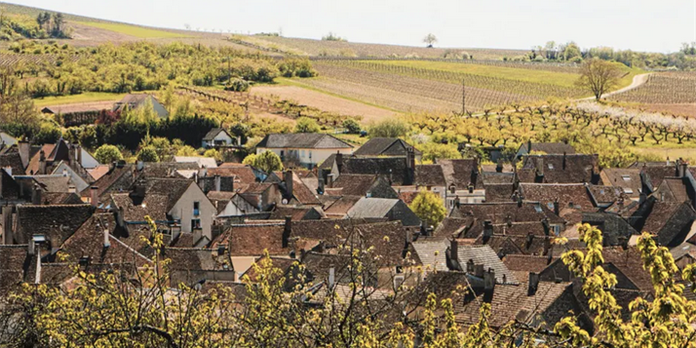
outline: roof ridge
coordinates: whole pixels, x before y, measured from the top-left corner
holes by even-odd
[[[153,262],[150,259],[143,255],[139,252],[126,244],[114,236],[110,233],[109,232],[109,237],[128,249],[137,255],[149,262]]]

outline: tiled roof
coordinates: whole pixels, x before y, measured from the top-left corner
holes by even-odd
[[[222,128],[212,128],[202,139],[202,140],[209,141],[213,140],[220,132],[227,132]]]
[[[606,205],[611,204],[619,199],[623,194],[623,188],[615,186],[611,186],[589,185],[588,189],[591,198],[595,206]]]
[[[282,237],[284,229],[284,224],[270,224],[262,225],[257,224],[253,225],[234,225],[228,228],[210,244],[215,248],[220,245],[229,246],[230,256],[259,256],[264,254],[264,250],[268,251],[270,255],[286,255],[290,252],[290,248],[283,248],[282,243]]]
[[[359,247],[364,251],[372,247],[372,258],[379,267],[390,267],[404,265],[404,254],[406,242],[406,232],[401,222],[397,221],[388,222],[359,224],[354,226],[354,230],[349,239],[354,242],[360,241]]]
[[[400,220],[407,226],[416,226],[420,225],[421,221],[410,209],[406,204],[398,199],[369,198],[363,197],[348,211],[347,216],[351,218],[381,218],[386,217],[392,220]]]
[[[324,210],[326,215],[334,217],[341,218],[345,217],[349,210],[363,197],[361,196],[348,196],[344,195],[330,205]]]
[[[478,160],[474,159],[448,159],[446,160],[438,160],[438,164],[441,165],[444,176],[447,183],[448,187],[453,184],[460,190],[466,189],[472,183],[476,189],[483,188],[483,184],[482,175],[480,175],[478,165]]]
[[[314,207],[301,207],[281,206],[277,206],[268,219],[273,220],[283,220],[286,216],[290,216],[293,221],[303,220],[311,211],[317,209]],[[318,214],[322,214],[324,211],[317,211]]]
[[[44,234],[51,243],[51,247],[58,247],[66,240],[93,214],[94,208],[86,204],[78,205],[62,205],[40,206],[17,206],[17,216],[18,220],[17,225],[18,232],[15,236],[15,244],[21,244],[28,243],[34,234]]]
[[[642,180],[640,174],[640,169],[636,168],[604,168],[600,174],[600,176],[604,185],[609,185],[624,188],[624,191],[629,197],[639,197],[642,189]],[[627,189],[631,189],[627,193]]]
[[[186,179],[152,178],[147,180],[147,185],[146,196],[151,194],[160,195],[164,195],[168,197],[167,211],[170,211],[190,186],[195,184],[191,179]]]
[[[330,269],[334,268],[335,282],[349,281],[349,275],[347,271],[347,267],[350,266],[350,256],[338,254],[324,254],[310,251],[304,254],[302,258],[302,263],[311,275],[315,284],[321,282],[327,282],[329,277]]]
[[[367,193],[378,178],[378,175],[366,174],[341,174],[330,187],[334,189],[338,188],[341,189],[341,195],[363,196]]]
[[[512,197],[514,190],[514,184],[485,184],[485,202],[509,202],[513,201]]]
[[[40,154],[42,150],[46,159],[48,160],[51,154],[54,150],[56,145],[54,144],[46,144],[41,147],[41,150],[34,155],[30,160],[27,166],[26,171],[29,175],[38,174],[40,167]]]
[[[12,152],[4,154],[0,154],[0,169],[5,168],[12,168],[12,175],[25,175],[25,171],[20,154],[17,152]]]
[[[88,170],[89,174],[96,180],[98,180],[108,173],[110,169],[109,165],[99,165],[94,168]]]
[[[649,273],[643,267],[643,262],[640,251],[635,247],[630,247],[624,251],[622,248],[613,247],[615,248],[605,248],[602,253],[604,258],[605,264],[611,263],[616,267],[636,285],[639,290],[653,292],[653,287],[651,277]]]
[[[482,172],[482,177],[483,183],[486,188],[492,184],[504,184],[513,185],[515,178],[515,174],[510,172],[505,173],[491,172]]]
[[[377,156],[381,155],[388,156],[406,156],[408,147],[409,148],[413,149],[415,154],[420,154],[420,152],[412,146],[400,139],[396,138],[382,138],[378,137],[376,138],[372,138],[355,151],[354,154],[360,156]]]
[[[687,180],[680,178],[664,178],[661,184],[658,189],[657,195],[660,195],[661,198],[664,193],[664,200],[670,200],[676,203],[680,203],[690,201],[689,195],[687,191]]]
[[[463,270],[466,270],[466,265],[469,260],[473,260],[475,265],[484,264],[484,270],[493,269],[495,273],[496,282],[500,284],[517,284],[519,283],[512,273],[503,263],[492,248],[487,245],[459,245],[457,248],[457,258]]]
[[[98,187],[97,193],[100,198],[111,192],[120,192],[130,190],[131,187],[135,179],[136,172],[134,170],[135,166],[131,164],[125,164],[121,166],[119,165],[110,168],[108,172],[90,186],[81,192],[82,197],[91,197],[91,187]]]
[[[501,256],[513,254],[536,255],[543,255],[545,248],[545,237],[534,236],[531,238],[526,236],[506,235],[494,235],[484,244],[490,246],[496,254]],[[483,236],[479,236],[475,241],[475,245],[484,245],[483,238]]]
[[[572,208],[579,209],[583,211],[591,211],[596,210],[585,184],[543,184],[519,183],[519,191],[526,201],[538,202],[546,206],[551,209],[554,201],[558,201],[561,209],[568,208]]]
[[[696,219],[696,213],[691,205],[685,202],[680,204],[657,201],[654,204],[650,213],[642,227],[642,231],[657,234],[657,240],[660,245],[673,247],[681,243],[688,233],[694,220]]]
[[[347,174],[377,174],[386,176],[391,182],[393,186],[410,185],[413,179],[409,173],[407,161],[406,157],[368,157],[342,156],[342,166],[340,170],[340,175]]]
[[[30,257],[27,253],[28,249],[28,245],[0,245],[0,290],[3,294],[10,290],[19,286],[24,280],[26,269],[26,260]]]
[[[291,267],[300,262],[296,259],[285,257],[276,257],[270,256],[271,266],[273,268],[281,270],[281,275],[285,275]],[[244,277],[248,277],[249,281],[253,282],[257,281],[258,275],[256,269],[253,265],[244,272],[240,279],[244,279]],[[254,263],[258,264],[267,257],[263,256],[257,258]]]
[[[125,194],[112,194],[111,196],[115,205],[114,209],[123,209],[123,217],[126,222],[141,222],[145,221],[145,216],[149,216],[155,221],[162,221],[167,220],[166,216],[168,212],[169,199],[166,195],[156,194],[146,194],[142,201],[134,202],[134,201],[130,194],[123,193]]]
[[[398,193],[398,198],[402,200],[405,203],[410,206],[414,199],[418,196],[419,192],[420,191],[402,191]]]
[[[550,223],[564,223],[564,220],[555,215],[544,205],[540,206],[536,204],[527,202],[520,205],[514,201],[509,203],[494,203],[472,204],[461,204],[460,207],[452,210],[450,217],[457,217],[461,218],[472,217],[482,221],[491,220],[493,224],[500,224],[509,221],[515,222],[538,221],[548,218]]]
[[[560,142],[554,143],[550,142],[546,143],[537,143],[531,142],[531,151],[542,152],[549,154],[575,154],[576,152],[573,146],[565,143]],[[521,144],[521,148],[528,152],[530,152],[528,143]]]
[[[538,273],[545,269],[549,263],[549,258],[546,256],[538,256],[518,254],[510,254],[503,257],[503,262],[509,270],[514,271],[520,271]]]
[[[446,217],[437,228],[433,231],[433,235],[428,237],[428,239],[437,239],[441,240],[444,239],[459,238],[462,233],[471,226],[475,219],[472,217],[459,218],[451,217]]]
[[[430,165],[416,165],[415,172],[415,180],[414,184],[418,186],[437,186],[446,187],[447,185],[443,171],[442,166],[438,164],[434,164]]]
[[[57,175],[36,175],[31,177],[47,192],[68,192],[69,187],[71,183],[71,180],[69,176]]]
[[[301,204],[306,205],[314,205],[321,206],[321,203],[318,199],[315,194],[300,178],[300,177],[293,173],[292,177],[293,185],[293,189],[292,194],[294,199]]]
[[[235,189],[250,185],[256,182],[257,178],[253,170],[250,166],[246,165],[238,165],[240,166],[227,167],[209,168],[207,171],[207,175],[210,176],[220,175],[222,177],[235,177]]]
[[[79,196],[75,193],[53,192],[45,192],[41,194],[42,204],[49,205],[54,205],[77,204],[82,204],[84,203]]]
[[[287,134],[269,134],[262,140],[257,145],[258,148],[301,148],[324,149],[351,149],[353,146],[328,134],[318,133],[289,133]]]
[[[669,177],[674,177],[678,175],[677,170],[674,164],[665,165],[664,162],[662,165],[648,166],[641,167],[641,172],[643,176],[645,176],[644,182],[652,189],[655,190],[661,185],[664,178]]]
[[[598,155],[593,155],[575,154],[573,155],[531,155],[525,156],[524,160],[523,169],[532,170],[538,174],[543,173],[543,182],[548,183],[585,183],[593,182],[593,173],[599,175],[598,160]],[[522,182],[529,182],[523,176],[518,174]]]

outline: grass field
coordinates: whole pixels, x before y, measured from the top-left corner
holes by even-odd
[[[39,99],[35,99],[34,102],[37,107],[43,107],[53,105],[75,104],[92,102],[109,101],[117,101],[123,98],[125,94],[102,93],[94,92],[89,93],[85,93],[77,95],[54,97],[47,97]]]
[[[125,24],[101,22],[77,22],[79,24],[97,28],[111,31],[122,34],[128,35],[139,38],[182,38],[191,37],[188,35],[166,31]]]

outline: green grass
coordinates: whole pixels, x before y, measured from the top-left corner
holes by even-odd
[[[99,92],[91,92],[75,95],[52,97],[47,97],[38,99],[34,99],[34,102],[37,107],[43,107],[53,105],[73,104],[82,103],[108,101],[116,101],[122,99],[126,94],[101,93]]]
[[[545,84],[549,84],[573,88],[580,74],[518,68],[514,68],[488,65],[466,64],[451,62],[427,61],[410,61],[396,60],[394,61],[381,61],[375,62],[380,64],[434,70],[462,73],[498,78]],[[629,74],[621,79],[618,89],[624,87],[630,84],[634,76],[642,71],[625,67],[623,70]],[[368,61],[372,64],[376,61]]]
[[[140,38],[181,38],[190,37],[190,36],[178,33],[164,31],[160,30],[125,24],[101,22],[77,22],[80,24],[88,26],[107,30]]]

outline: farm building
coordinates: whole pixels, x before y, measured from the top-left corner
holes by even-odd
[[[240,139],[236,139],[231,136],[227,131],[222,128],[213,128],[203,137],[202,142],[202,148],[209,148],[227,146],[236,145],[240,145]]]
[[[113,109],[113,102],[108,101],[104,102],[85,103],[61,105],[47,106],[40,110],[43,114],[60,115],[63,119],[62,123],[66,126],[72,126],[91,123],[95,121],[101,112]]]

